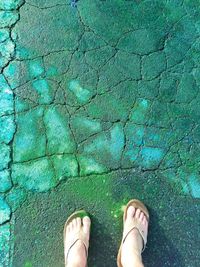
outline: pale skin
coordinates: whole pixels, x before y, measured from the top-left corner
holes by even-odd
[[[142,259],[141,254],[143,247],[143,241],[141,235],[137,229],[133,229],[128,235],[123,244],[121,254],[121,262],[124,267],[143,267]],[[85,247],[82,241],[78,240],[70,250],[68,254],[66,267],[87,267],[87,256]],[[86,216],[82,219],[78,218],[73,219],[71,223],[67,226],[66,235],[66,243],[69,235],[71,236],[80,231],[81,227],[87,238],[89,239],[91,222],[90,218]],[[133,218],[137,219],[145,228],[146,232],[148,231],[148,222],[146,217],[140,209],[136,209],[132,206],[130,206],[127,211],[127,217],[125,223],[126,224],[129,220],[133,220]]]

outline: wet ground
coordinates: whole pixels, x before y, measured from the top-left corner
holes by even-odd
[[[89,254],[89,267],[104,266],[116,266],[116,256],[121,237],[123,205],[131,198],[138,198],[145,202],[150,212],[150,229],[147,249],[144,253],[145,266],[159,266],[198,267],[200,260],[199,244],[200,190],[200,128],[199,124],[200,114],[200,12],[198,0],[126,1],[119,0],[107,1],[81,0],[77,1],[55,0],[1,0],[0,5],[0,209],[0,254],[0,267],[64,267],[63,252],[63,226],[66,219],[74,210],[84,208],[90,213],[92,220],[92,236]]]

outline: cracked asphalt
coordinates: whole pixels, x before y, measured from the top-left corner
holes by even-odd
[[[198,0],[136,0],[114,0],[110,1],[90,0],[69,1],[65,0],[0,0],[0,267],[64,267],[63,250],[63,226],[66,219],[74,210],[84,208],[90,213],[93,223],[88,267],[116,266],[116,257],[121,237],[123,207],[130,198],[138,198],[145,202],[150,211],[150,229],[147,249],[144,253],[144,266],[159,266],[198,267],[200,260],[199,246],[200,188],[200,107],[200,12]]]

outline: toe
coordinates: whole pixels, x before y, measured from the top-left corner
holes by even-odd
[[[142,211],[140,214],[139,220],[140,220],[141,223],[143,221],[144,215]]]
[[[127,210],[127,217],[128,219],[132,219],[134,216],[135,212],[135,208],[133,206],[129,206]]]
[[[87,235],[90,231],[90,228],[91,222],[90,218],[87,216],[86,215],[83,219],[83,230]]]
[[[76,228],[76,219],[73,219],[72,224],[72,229]]]
[[[141,209],[137,209],[136,212],[135,216],[138,220],[139,219],[141,211],[139,210]]]
[[[68,233],[70,230],[70,229],[69,225],[67,225],[66,230]]]
[[[79,229],[81,226],[81,218],[79,216],[76,220],[76,223]]]
[[[142,222],[145,226],[146,224],[146,216],[144,216]]]
[[[69,233],[71,230],[72,232],[72,223],[70,222],[68,226]]]

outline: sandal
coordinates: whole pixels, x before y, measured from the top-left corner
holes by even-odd
[[[75,234],[71,240],[69,240],[67,246],[66,243],[66,231],[67,227],[71,222],[74,219],[80,217],[81,219],[85,217],[86,216],[90,217],[89,216],[87,212],[83,210],[81,210],[73,213],[67,220],[64,227],[64,250],[65,262],[65,266],[67,266],[67,261],[70,250],[76,243],[79,240],[81,240],[83,243],[85,247],[86,254],[86,258],[88,256],[89,240],[85,235],[82,230]]]
[[[135,228],[138,230],[143,240],[143,247],[142,252],[143,252],[146,246],[147,241],[147,237],[148,231],[146,232],[143,226],[138,220],[133,220],[133,222],[125,227],[124,227],[122,240],[121,243],[118,254],[117,259],[117,266],[119,267],[123,267],[121,261],[121,253],[122,247],[129,233]],[[130,200],[126,206],[123,217],[124,226],[127,216],[127,211],[130,206],[132,206],[136,209],[140,209],[144,214],[145,215],[148,222],[149,222],[149,213],[147,209],[144,204],[140,201],[135,199],[131,200]]]

